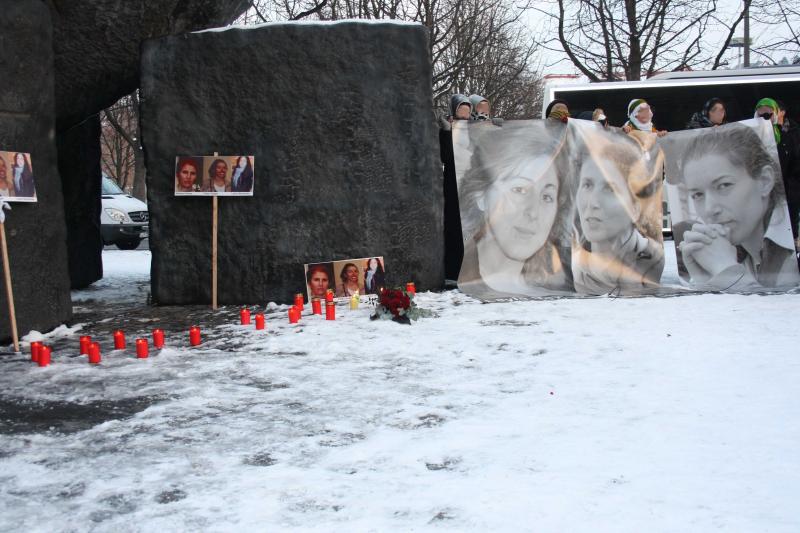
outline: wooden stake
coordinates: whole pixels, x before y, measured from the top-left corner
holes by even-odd
[[[9,312],[11,322],[12,336],[15,352],[20,352],[18,335],[12,286],[5,231],[4,223],[0,222],[0,248],[2,248],[2,259]]]
[[[218,197],[213,195],[212,232],[212,309],[215,310],[218,308],[217,301],[217,245],[218,223]]]

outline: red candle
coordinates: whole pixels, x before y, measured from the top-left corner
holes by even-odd
[[[414,282],[407,282],[406,285],[406,292],[410,294],[411,295],[415,295],[416,291]]]
[[[154,329],[152,334],[154,347],[160,350],[163,346],[165,337],[163,330],[159,329]]]
[[[79,340],[80,344],[80,355],[88,355],[91,342],[91,336],[81,336]]]
[[[335,303],[331,301],[330,302],[326,302],[326,320],[335,320]]]
[[[92,342],[89,347],[88,360],[90,364],[99,364],[101,361],[101,352],[99,343],[95,342]]]
[[[301,312],[304,308],[304,297],[302,293],[297,293],[295,296],[294,301],[294,305],[299,308]]]
[[[311,302],[312,306],[312,310],[313,314],[321,315],[322,314],[321,307],[321,303],[319,298],[318,297],[314,297]]]
[[[299,320],[299,312],[297,308],[293,306],[293,307],[289,308],[288,313],[290,325],[298,322]]]
[[[41,345],[38,356],[38,360],[37,362],[40,367],[45,367],[50,365],[51,359],[51,347],[45,345]]]
[[[136,346],[137,358],[147,358],[149,354],[149,348],[147,339],[143,338],[136,339]]]
[[[334,298],[334,293],[332,289],[327,289],[325,296],[325,301],[328,302],[332,302]]]
[[[125,349],[125,338],[124,333],[120,330],[116,330],[113,335],[114,339],[114,350],[120,350]]]
[[[265,318],[263,313],[259,313],[255,315],[255,326],[256,330],[261,330],[265,329]],[[249,319],[248,322],[249,324]]]
[[[240,310],[240,324],[243,325],[249,325],[251,322],[250,318],[251,318],[250,312],[248,309],[244,308]]]
[[[42,343],[38,341],[30,342],[31,356],[31,362],[38,362],[42,345]]]
[[[201,333],[199,327],[195,326],[192,326],[189,331],[190,346],[198,346],[201,342]]]

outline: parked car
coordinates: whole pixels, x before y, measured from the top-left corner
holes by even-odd
[[[102,178],[101,234],[105,245],[115,244],[121,250],[132,250],[137,248],[143,239],[147,238],[149,229],[148,222],[149,218],[146,204],[126,193],[118,186],[114,180],[104,174]]]

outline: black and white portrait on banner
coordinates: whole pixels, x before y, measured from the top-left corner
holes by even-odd
[[[535,120],[531,121],[510,121],[498,126],[489,122],[455,123],[453,130],[453,138],[464,245],[464,256],[458,281],[461,290],[484,300],[564,294],[573,292],[569,247],[573,211],[568,154],[565,149],[568,126],[559,122]]]
[[[668,196],[680,276],[693,288],[727,291],[751,291],[769,288],[790,288],[800,283],[786,200],[772,127],[767,120],[751,119],[718,127],[672,133],[664,139]]]
[[[570,131],[573,135],[572,158],[574,162],[575,196],[575,214],[573,222],[572,257],[571,261],[575,291],[582,294],[597,295],[612,293],[641,293],[658,289],[664,266],[663,238],[661,229],[662,205],[663,153],[658,145],[656,134],[636,131],[626,134],[618,130],[610,130],[595,122],[583,120],[569,120]]]

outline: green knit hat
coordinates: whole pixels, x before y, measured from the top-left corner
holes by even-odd
[[[760,107],[766,106],[772,108],[773,112],[776,118],[780,110],[779,106],[775,100],[771,98],[761,98],[757,103],[755,107],[756,112]],[[781,142],[781,126],[775,123],[774,122],[773,127],[776,144]]]

